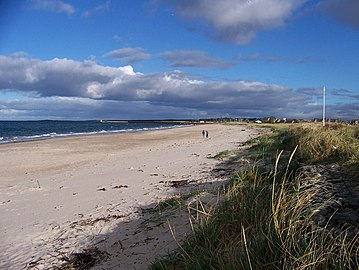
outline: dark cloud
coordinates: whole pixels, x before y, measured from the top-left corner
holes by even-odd
[[[311,56],[306,56],[299,58],[291,58],[279,55],[269,55],[258,53],[252,53],[254,54],[238,56],[235,60],[239,62],[263,61],[266,62],[285,62],[297,64],[318,63],[324,63],[325,59],[320,58]]]
[[[354,99],[359,99],[359,95],[356,93],[352,91],[344,89],[326,89],[326,93],[332,95],[332,96],[343,97]],[[319,88],[301,88],[297,90],[298,93],[314,97],[315,96],[322,96],[323,94],[323,87]]]
[[[316,96],[322,96],[323,94],[323,88],[301,88],[297,90],[298,93],[309,96],[313,97]]]
[[[111,51],[106,54],[106,56],[109,56],[126,64],[132,64],[138,62],[143,61],[150,58],[150,54],[146,52],[146,50],[142,48],[138,47],[130,47],[126,48],[122,48]]]
[[[226,61],[222,59],[208,55],[208,54],[202,51],[194,50],[179,50],[175,51],[166,51],[161,54],[161,58],[166,61],[169,62],[171,67],[190,67],[211,68],[228,68],[234,65],[234,63]]]
[[[332,95],[337,96],[347,97],[350,98],[359,99],[359,94],[356,93],[352,91],[344,89],[332,89],[331,92]]]
[[[163,119],[164,114],[168,118],[175,118],[179,116],[185,118],[190,118],[198,115],[199,111],[192,109],[188,109],[184,111],[182,108],[167,106],[157,106],[144,101],[136,102],[115,101],[107,100],[96,100],[84,98],[47,97],[49,98],[31,98],[7,101],[0,101],[0,119],[7,120],[12,120],[16,119],[20,120],[43,119],[67,119],[72,120],[95,119]]]
[[[356,118],[357,120],[359,113],[359,102],[354,102],[346,104],[336,104],[328,105],[326,108],[326,113],[328,118],[333,118],[333,119],[337,118],[342,119],[352,119]]]
[[[171,5],[179,16],[192,19],[199,19],[205,22],[211,28],[210,32],[218,39],[228,42],[233,42],[239,44],[245,44],[250,42],[256,35],[257,31],[268,30],[284,26],[286,22],[301,5],[308,0],[268,0],[264,1],[248,0],[161,0]]]
[[[8,96],[14,91],[16,96],[23,94],[24,98],[0,101],[0,119],[20,119],[26,116],[30,118],[74,119],[105,118],[188,118],[229,116],[242,117],[254,117],[272,115],[279,117],[289,117],[308,118],[321,117],[321,107],[313,102],[313,96],[320,94],[321,89],[313,88],[294,90],[283,86],[252,81],[206,81],[192,78],[179,71],[159,73],[149,73],[145,74],[134,71],[131,66],[119,67],[109,67],[99,65],[92,61],[86,61],[80,62],[67,59],[56,59],[45,61],[37,59],[32,59],[22,54],[8,56],[0,56],[0,95]],[[354,105],[348,104],[353,109],[344,114],[344,104],[331,105],[334,118],[336,113],[350,117],[358,116]],[[339,94],[348,94],[345,90]]]
[[[239,61],[240,62],[258,61],[275,62],[279,62],[286,61],[288,60],[284,57],[279,55],[266,55],[258,53],[254,53],[254,54],[240,56],[235,59]]]
[[[339,21],[350,26],[355,28],[359,28],[359,1],[357,0],[325,0],[327,1],[323,1],[319,4],[319,8]]]

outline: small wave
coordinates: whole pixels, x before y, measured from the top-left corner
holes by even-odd
[[[98,135],[115,134],[124,133],[128,133],[145,131],[156,130],[169,129],[181,127],[189,125],[175,125],[171,126],[163,126],[148,128],[141,128],[135,129],[131,128],[127,129],[111,130],[104,130],[85,132],[80,132],[58,133],[54,132],[52,133],[48,133],[36,135],[26,136],[1,137],[0,138],[0,144],[11,143],[21,142],[34,141],[50,139],[56,138],[67,137],[87,136]]]

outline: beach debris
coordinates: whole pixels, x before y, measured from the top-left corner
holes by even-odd
[[[149,175],[151,176],[158,176],[160,174],[156,173],[152,173],[152,174]]]
[[[77,195],[78,193],[77,192],[73,192],[72,195]]]
[[[106,191],[106,188],[104,187],[100,188],[99,187],[98,191]]]
[[[138,172],[145,172],[141,169],[139,169]]]
[[[190,182],[194,182],[193,181],[185,180],[180,180],[176,181],[168,181],[168,184],[172,187],[179,188],[177,187],[182,187],[190,183]]]
[[[112,247],[117,246],[119,245],[120,247],[120,249],[124,249],[123,246],[122,242],[120,241],[122,240],[120,240],[116,241],[113,245],[112,243]]]
[[[114,189],[124,188],[128,188],[128,186],[126,185],[118,185],[111,187]]]
[[[150,213],[151,214],[156,212],[157,210],[156,206],[148,206],[146,207],[142,207],[138,208],[140,209],[142,214],[146,214]]]
[[[8,201],[3,201],[2,204],[6,204],[11,202],[11,200],[6,200]]]
[[[38,180],[36,180],[38,185],[38,188],[41,189],[41,188],[40,184]]]
[[[77,226],[92,226],[97,223],[101,221],[106,222],[108,222],[115,219],[120,219],[126,217],[128,217],[131,213],[128,214],[120,215],[115,214],[111,215],[110,214],[106,216],[102,217],[94,218],[89,218],[82,220],[76,221],[70,224],[71,229],[72,228],[74,228]]]
[[[60,269],[89,269],[105,258],[109,256],[107,252],[99,250],[97,247],[89,247],[91,248],[84,249],[83,252],[73,253],[70,254],[61,258],[65,263],[61,265]]]
[[[193,182],[197,182],[193,180],[189,180],[185,179],[187,180],[179,180],[163,181],[159,181],[159,183],[163,184],[164,182],[164,184],[169,186],[172,187],[178,188],[179,187],[183,187]]]
[[[228,177],[233,174],[234,169],[232,169],[219,167],[217,168],[212,169],[212,174],[213,172],[216,177]]]

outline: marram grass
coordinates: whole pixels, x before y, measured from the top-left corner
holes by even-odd
[[[221,205],[206,215],[206,219],[197,226],[193,234],[184,241],[178,250],[152,264],[151,269],[324,269],[359,269],[359,236],[349,239],[346,231],[338,234],[315,225],[312,218],[315,213],[320,209],[321,205],[313,203],[314,196],[321,191],[319,187],[304,181],[300,174],[296,174],[291,165],[294,161],[298,164],[303,165],[321,162],[338,162],[346,166],[358,164],[358,132],[356,128],[339,127],[322,129],[316,126],[302,126],[272,133],[275,138],[268,138],[259,141],[260,146],[268,150],[264,155],[274,154],[274,165],[269,172],[262,172],[258,167],[235,173],[225,188],[224,197]],[[283,151],[291,148],[294,152],[284,155]],[[265,142],[271,143],[266,147]]]

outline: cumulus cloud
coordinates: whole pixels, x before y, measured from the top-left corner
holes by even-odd
[[[357,0],[326,0],[328,1],[323,1],[319,4],[319,8],[323,10],[325,12],[332,16],[339,21],[343,23],[351,26],[355,28],[359,28],[359,1]]]
[[[131,64],[145,60],[150,58],[150,54],[146,52],[146,50],[142,48],[138,47],[128,47],[126,48],[122,48],[111,51],[107,53],[106,52],[106,56],[113,57],[113,58],[122,62],[126,64]]]
[[[40,113],[54,117],[72,118],[77,117],[84,119],[93,118],[175,118],[218,117],[226,115],[237,116],[254,116],[274,115],[280,117],[312,117],[316,112],[320,118],[321,110],[311,103],[312,97],[307,94],[309,90],[294,90],[283,86],[259,82],[242,80],[234,81],[208,81],[192,78],[179,71],[156,73],[143,73],[135,72],[131,66],[113,67],[99,65],[92,61],[85,61],[81,62],[68,59],[56,59],[45,61],[30,58],[20,54],[9,56],[0,56],[0,92],[17,91],[28,97],[17,100],[0,101],[0,115],[11,114],[26,112],[35,117],[36,113]],[[116,116],[107,117],[111,114]]]
[[[31,0],[31,4],[32,8],[49,11],[57,13],[65,13],[69,15],[75,13],[75,9],[72,5],[60,0]]]
[[[194,50],[179,50],[175,51],[166,51],[161,54],[161,58],[166,61],[169,62],[171,67],[190,67],[211,68],[228,68],[234,65],[234,63],[226,61],[222,59],[208,55],[208,54],[202,51]]]
[[[135,74],[131,67],[112,68],[98,65],[91,61],[79,62],[67,59],[55,59],[47,61],[43,61],[36,59],[31,59],[24,57],[12,56],[8,57],[0,56],[0,89],[16,89],[24,91],[30,91],[38,93],[41,96],[74,96],[100,98],[103,93],[97,92],[99,86],[113,82],[114,78],[120,80],[125,77],[133,76]]]
[[[284,26],[289,18],[291,18],[293,13],[304,3],[308,0],[220,0],[161,0],[173,6],[177,14],[186,18],[199,19],[210,25],[214,30],[215,37],[223,41],[232,42],[239,44],[245,44],[251,41],[256,35],[257,31],[268,30]]]

